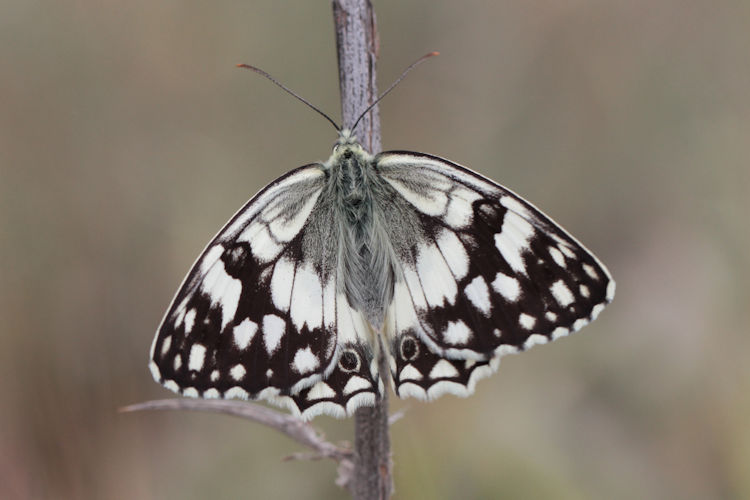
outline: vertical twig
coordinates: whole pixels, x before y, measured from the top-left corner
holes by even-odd
[[[343,125],[346,128],[350,128],[358,117],[377,97],[376,71],[376,61],[378,53],[378,42],[375,17],[370,0],[333,0],[333,9],[337,48]],[[376,105],[357,127],[357,135],[361,144],[373,154],[379,153],[381,147],[379,113]]]
[[[376,21],[370,0],[333,0],[333,11],[337,45],[343,126],[349,129],[363,110],[377,97],[376,74],[375,70],[378,48]],[[355,415],[355,469],[351,489],[353,497],[358,500],[382,500],[390,497],[392,490],[387,394],[384,390],[383,397],[375,407],[360,408]],[[361,144],[373,154],[380,151],[381,145],[378,109],[376,105],[359,124],[356,132]],[[387,368],[381,355],[380,363],[381,373]]]

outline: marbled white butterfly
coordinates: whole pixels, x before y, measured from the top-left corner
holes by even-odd
[[[150,368],[155,379],[172,391],[191,397],[261,399],[283,405],[306,420],[323,412],[340,418],[351,414],[360,406],[373,404],[385,390],[378,364],[379,356],[385,356],[395,394],[430,400],[449,392],[463,397],[473,393],[476,381],[496,371],[500,358],[575,332],[597,317],[614,296],[615,284],[603,264],[567,232],[520,196],[467,168],[428,154],[400,151],[369,154],[349,130],[341,130],[329,160],[297,168],[268,185],[244,205],[209,244],[192,267],[162,321],[152,345]]]

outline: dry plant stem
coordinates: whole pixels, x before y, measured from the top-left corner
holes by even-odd
[[[375,69],[378,50],[378,43],[375,17],[370,0],[333,0],[333,11],[337,45],[343,124],[344,128],[351,128],[358,116],[377,98],[376,73]],[[389,498],[393,490],[391,466],[387,394],[384,390],[383,398],[373,407],[364,407],[357,410],[355,416],[355,467],[350,490],[356,500],[380,500]],[[355,133],[361,144],[374,155],[381,150],[379,115],[377,105],[361,121]],[[388,373],[382,354],[380,360],[380,373]]]
[[[354,473],[353,480],[350,485],[350,490],[355,500],[384,500],[390,498],[393,491],[392,468],[390,446],[387,385],[382,396],[375,406],[359,408],[355,414],[354,465]],[[387,369],[382,355],[379,369],[381,374]]]
[[[222,413],[254,421],[273,428],[316,452],[306,458],[330,458],[340,462],[351,461],[353,454],[351,450],[339,447],[325,440],[319,432],[309,424],[291,415],[267,408],[263,406],[243,401],[192,399],[173,399],[155,400],[134,404],[120,409],[120,411],[127,412],[147,410],[183,410]]]
[[[333,0],[333,10],[338,56],[339,79],[342,109],[343,128],[351,128],[358,116],[378,97],[375,68],[378,51],[378,42],[375,17],[370,0]],[[366,115],[357,127],[356,134],[361,144],[373,154],[380,152],[381,148],[379,115],[377,106]]]

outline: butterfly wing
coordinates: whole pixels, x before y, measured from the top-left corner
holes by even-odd
[[[608,271],[598,259],[562,228],[525,200],[489,179],[449,161],[425,154],[395,151],[382,153],[373,158],[374,167],[400,197],[418,213],[419,231],[410,252],[399,255],[400,274],[386,318],[390,347],[392,376],[397,395],[432,399],[446,392],[467,395],[473,391],[474,383],[497,367],[499,357],[556,339],[578,330],[594,319],[613,298],[615,286]]]
[[[498,357],[479,361],[472,359],[452,359],[436,353],[425,344],[415,330],[403,331],[393,339],[389,358],[394,389],[399,397],[415,397],[421,399],[432,400],[445,393],[451,393],[462,396],[467,396],[473,393],[476,382],[492,373],[496,370],[499,361]]]
[[[374,354],[369,346],[367,326],[361,315],[350,307],[346,297],[336,292],[338,247],[334,207],[320,198],[326,184],[326,176],[321,164],[312,164],[292,171],[265,188],[250,200],[212,240],[189,272],[160,325],[151,348],[151,371],[156,380],[175,392],[188,396],[214,398],[264,399],[289,408],[306,419],[322,412],[344,417],[362,404],[371,404],[380,393],[379,380],[372,361]]]

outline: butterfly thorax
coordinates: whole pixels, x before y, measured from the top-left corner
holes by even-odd
[[[362,312],[371,324],[377,329],[382,325],[386,307],[392,296],[394,269],[391,249],[387,244],[388,239],[382,237],[383,230],[379,213],[378,200],[387,188],[373,167],[372,157],[351,135],[343,132],[330,159],[325,164],[328,174],[328,189],[331,197],[335,199],[337,208],[332,223],[338,226],[338,251],[337,286],[340,293],[344,293],[352,307]]]

